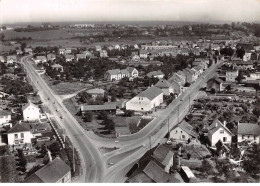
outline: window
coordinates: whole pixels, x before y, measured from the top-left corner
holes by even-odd
[[[15,134],[15,139],[18,139],[18,134]]]
[[[242,139],[244,139],[244,135],[242,135]]]
[[[21,141],[20,139],[20,144],[23,144],[24,142],[23,138]]]
[[[24,133],[21,133],[21,138],[24,138]]]
[[[182,134],[182,131],[181,132]]]
[[[178,133],[178,131],[177,129],[175,133]]]
[[[140,109],[143,110],[143,108]]]
[[[227,141],[227,137],[223,137],[223,142],[226,142]]]
[[[250,138],[249,134],[248,136],[248,140]]]
[[[185,135],[182,135],[181,138],[184,139],[185,139]]]
[[[254,136],[254,140],[256,140],[256,136]]]
[[[220,130],[220,134],[221,132],[223,135],[224,131],[225,130]]]

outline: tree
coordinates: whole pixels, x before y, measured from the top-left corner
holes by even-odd
[[[130,117],[134,115],[134,111],[128,110],[126,110],[124,114],[125,117]]]
[[[88,111],[84,113],[83,117],[83,121],[86,122],[91,122],[93,118],[93,113],[90,111]]]
[[[200,168],[201,171],[205,174],[209,174],[213,172],[213,166],[212,165],[208,160],[204,159],[202,162],[202,164]]]
[[[243,58],[243,57],[245,54],[245,49],[244,51],[243,47],[239,48],[236,50],[237,57],[241,58],[242,60]]]
[[[21,49],[24,53],[24,49],[25,49],[27,45],[24,41],[22,44],[21,42]]]
[[[226,48],[222,48],[220,51],[220,54],[226,56],[232,56],[234,54],[234,50],[230,47],[224,47]]]
[[[243,163],[242,162],[242,167],[250,174],[254,176],[260,173],[260,163],[259,165],[260,159],[260,145],[258,144],[253,144],[253,146],[252,147],[247,149],[248,153],[247,152],[244,158],[245,159]]]
[[[244,77],[242,72],[240,70],[238,74],[238,76],[234,79],[239,83],[241,83],[242,80],[246,78]]]

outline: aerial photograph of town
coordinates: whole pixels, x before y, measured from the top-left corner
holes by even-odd
[[[0,183],[178,183],[260,183],[260,0],[90,0],[0,0]]]

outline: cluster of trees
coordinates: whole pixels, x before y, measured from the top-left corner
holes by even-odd
[[[221,48],[220,50],[220,54],[226,56],[232,56],[234,54],[234,50],[230,47],[224,47],[226,48]]]
[[[100,112],[100,113],[97,118],[103,120],[101,124],[101,125],[105,126],[100,128],[100,129],[104,130],[106,130],[100,133],[106,134],[110,134],[115,131],[115,124],[113,120],[109,118],[108,114],[105,112]]]
[[[42,31],[53,30],[57,30],[60,28],[56,27],[36,27],[29,25],[25,28],[15,28],[14,31],[19,32],[31,32]]]
[[[13,80],[2,78],[2,80],[0,82],[3,86],[4,84],[4,92],[9,93],[7,94],[20,95],[24,95],[33,91],[33,87],[27,83],[22,81],[23,80],[16,79],[18,80]]]
[[[88,93],[84,91],[82,92],[81,92],[77,95],[78,99],[78,102],[85,103],[87,103],[89,105],[103,105],[107,98],[105,97],[103,98],[102,96],[98,96],[94,98]]]
[[[27,161],[25,157],[22,149],[17,149],[18,157],[19,158],[18,161],[19,161],[18,166],[19,164],[19,169],[23,172],[27,171],[26,170]]]
[[[260,97],[257,97],[255,103],[255,108],[253,109],[253,113],[256,117],[260,117]]]

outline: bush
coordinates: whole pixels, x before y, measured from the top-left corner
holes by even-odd
[[[60,83],[60,82],[61,81],[57,80],[53,82],[53,85],[56,85]]]

